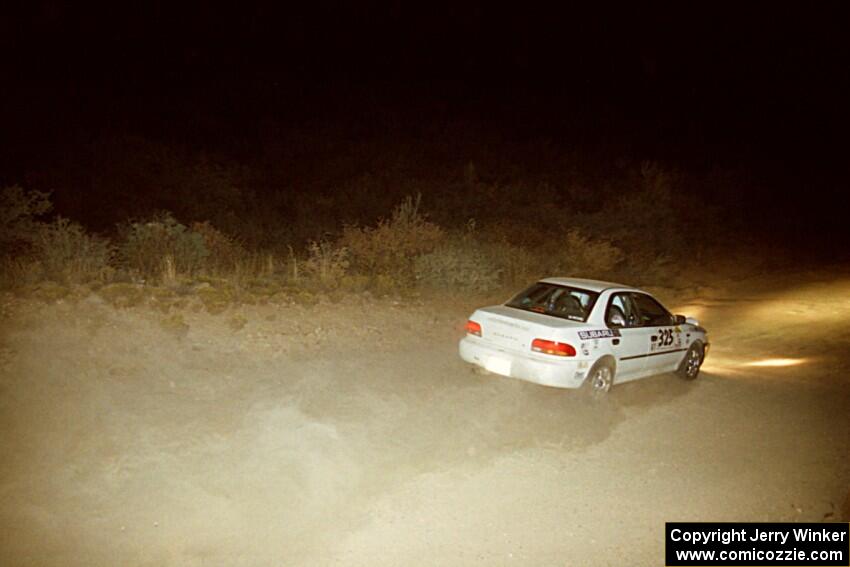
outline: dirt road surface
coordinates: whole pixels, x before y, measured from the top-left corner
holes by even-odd
[[[606,403],[590,406],[574,393],[471,372],[456,356],[456,343],[473,300],[411,302],[351,298],[337,304],[242,306],[218,315],[186,309],[184,327],[164,324],[163,314],[150,309],[114,309],[96,296],[48,305],[6,296],[0,325],[0,565],[232,565],[661,565],[664,521],[832,521],[841,519],[850,486],[850,279],[846,274],[810,273],[756,278],[721,286],[660,291],[675,311],[696,315],[710,330],[713,347],[701,378],[688,384],[668,374],[615,387]]]

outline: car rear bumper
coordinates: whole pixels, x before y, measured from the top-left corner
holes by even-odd
[[[547,386],[562,388],[578,388],[582,383],[588,368],[588,361],[584,360],[553,358],[554,360],[541,360],[531,356],[490,345],[470,337],[465,337],[459,343],[459,352],[462,359],[494,373]]]

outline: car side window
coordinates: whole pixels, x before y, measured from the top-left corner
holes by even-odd
[[[637,311],[629,294],[625,293],[620,293],[613,296],[608,305],[605,318],[607,325],[612,328],[621,328],[637,326],[639,322],[637,315]]]
[[[656,300],[650,296],[643,294],[631,294],[637,307],[639,315],[639,326],[669,326],[674,324],[674,320],[671,314]]]

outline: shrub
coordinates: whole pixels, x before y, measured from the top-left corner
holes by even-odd
[[[540,253],[535,249],[518,246],[504,241],[485,241],[480,244],[497,265],[500,273],[500,279],[504,285],[513,288],[526,285],[530,282],[553,274],[555,269],[549,255]]]
[[[464,238],[443,243],[432,252],[418,256],[414,261],[414,274],[418,284],[435,289],[476,291],[485,292],[498,288],[502,270],[494,260],[478,246],[472,238]]]
[[[27,248],[36,238],[39,225],[35,218],[49,211],[52,207],[48,194],[36,191],[25,192],[19,185],[4,188],[0,194],[0,250],[5,255],[21,252],[21,248]]]
[[[44,276],[53,280],[71,283],[81,283],[94,280],[107,280],[112,270],[109,264],[113,256],[114,250],[110,242],[104,238],[87,234],[81,225],[60,217],[52,223],[41,225],[38,229],[34,249],[35,254],[42,266]]]
[[[600,238],[593,238],[583,233],[578,229],[572,229],[567,234],[563,249],[562,256],[559,266],[561,274],[566,275],[604,279],[610,277],[617,266],[624,258],[623,252],[609,240]]]
[[[325,287],[336,287],[341,282],[349,267],[348,254],[348,248],[336,246],[332,243],[327,241],[311,241],[308,246],[308,257],[302,267],[305,276],[314,280]]]
[[[136,271],[145,278],[160,279],[169,277],[168,272],[191,274],[198,271],[203,265],[209,254],[202,235],[189,229],[180,223],[169,213],[164,213],[147,222],[134,222],[122,227],[123,238],[119,248],[122,259],[128,267]]]
[[[213,226],[209,221],[192,223],[191,228],[192,232],[201,236],[205,247],[208,252],[204,266],[215,273],[228,272],[235,270],[246,257],[246,251],[238,240],[225,234]]]
[[[0,288],[5,289],[14,288],[19,286],[33,284],[41,279],[42,271],[40,262],[27,256],[20,257],[8,256],[0,256]]]
[[[345,227],[341,241],[342,245],[349,250],[353,266],[357,272],[373,276],[382,275],[404,282],[414,279],[413,269],[415,257],[433,252],[444,236],[443,230],[437,225],[426,220],[419,210],[421,195],[414,197],[409,196],[394,210],[390,219],[380,221],[376,227]]]

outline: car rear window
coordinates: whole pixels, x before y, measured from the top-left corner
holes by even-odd
[[[534,284],[507,302],[506,306],[523,310],[530,311],[579,322],[586,322],[599,294],[588,290],[581,289],[549,283],[539,282]]]

